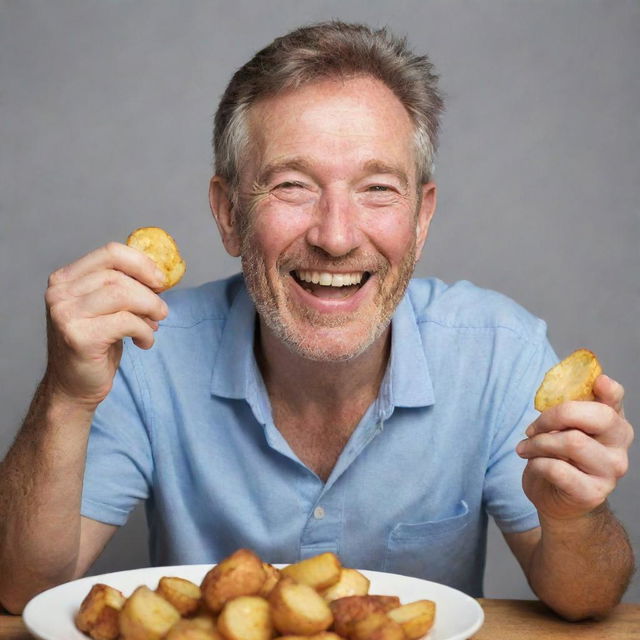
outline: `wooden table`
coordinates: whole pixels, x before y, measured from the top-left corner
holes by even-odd
[[[473,636],[474,640],[638,640],[640,636],[640,604],[621,604],[610,617],[603,621],[593,622],[568,623],[561,620],[553,614],[543,605],[537,601],[478,599],[485,612],[485,622],[481,630]],[[0,615],[0,640],[35,640],[26,630],[19,616]]]

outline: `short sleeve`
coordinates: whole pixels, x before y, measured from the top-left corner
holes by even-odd
[[[117,372],[112,389],[95,413],[90,433],[84,479],[81,512],[83,516],[108,524],[121,525],[127,521],[129,515],[139,501],[149,497],[153,467],[153,461],[148,431],[145,419],[143,387],[140,383],[141,372],[137,371],[130,349],[136,348],[126,339],[120,367]]]
[[[546,337],[546,324],[540,320],[536,335],[523,349],[508,373],[509,381],[493,437],[489,463],[485,477],[483,496],[485,508],[488,514],[492,516],[503,533],[513,533],[531,529],[539,525],[537,510],[526,496],[522,488],[522,475],[527,462],[515,453],[516,446],[525,436],[524,432],[528,426],[540,414],[534,409],[533,402],[535,393],[547,370],[559,360]]]

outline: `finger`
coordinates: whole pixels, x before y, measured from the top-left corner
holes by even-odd
[[[64,282],[77,279],[91,272],[109,269],[114,269],[127,274],[154,289],[159,290],[165,285],[165,275],[146,254],[120,243],[111,242],[106,245],[89,253],[72,263],[59,269],[50,276],[49,281],[50,286]]]
[[[68,326],[65,334],[65,343],[78,355],[91,358],[98,356],[102,357],[112,345],[127,337],[133,338],[135,343],[142,348],[150,348],[154,341],[154,332],[152,327],[142,318],[128,311],[120,311],[97,318],[85,318],[74,321]]]
[[[614,481],[588,475],[569,463],[559,459],[539,457],[528,461],[527,466],[527,472],[546,481],[564,495],[564,499],[579,505],[587,511],[591,511],[603,503],[616,486]]]
[[[148,349],[152,347],[154,343],[154,331],[144,319],[132,313],[125,311],[120,311],[100,319],[100,331],[104,333],[105,339],[112,344],[124,338],[131,337],[135,345],[142,349]]]
[[[608,448],[578,429],[551,433],[543,433],[519,443],[515,450],[522,458],[531,459],[539,457],[554,458],[568,462],[587,474],[603,477],[621,477],[626,471],[626,451],[616,448]]]
[[[159,326],[159,322],[156,321],[146,317],[142,318],[145,322],[154,332],[158,330]]]
[[[525,433],[529,438],[540,433],[573,429],[578,429],[596,438],[604,444],[624,446],[628,446],[630,435],[630,425],[610,407],[599,402],[579,401],[569,401],[546,410],[529,426]]]
[[[130,282],[138,282],[138,281],[122,272],[114,269],[102,269],[104,270],[94,271],[82,275],[75,279],[62,281],[57,284],[53,285],[48,289],[45,297],[50,306],[61,301],[84,296],[92,292],[103,288],[110,285],[128,286]]]
[[[616,381],[602,373],[594,382],[593,391],[596,400],[612,408],[621,415],[624,416],[623,404],[624,392],[623,386]]]
[[[166,302],[147,287],[131,278],[127,286],[109,285],[98,289],[77,300],[78,313],[85,317],[97,317],[116,313],[120,311],[128,311],[141,317],[145,317],[158,321],[164,319],[168,313],[168,308]]]

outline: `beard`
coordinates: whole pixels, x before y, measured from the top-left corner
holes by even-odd
[[[394,312],[403,296],[414,270],[416,259],[416,245],[415,238],[394,275],[390,263],[380,254],[357,254],[335,258],[315,247],[283,254],[270,274],[260,247],[249,232],[242,238],[242,268],[247,288],[261,319],[274,336],[292,352],[306,359],[321,362],[336,362],[349,360],[360,355],[379,339],[389,326]],[[321,313],[297,302],[288,293],[287,278],[292,278],[291,272],[302,265],[307,269],[350,272],[365,271],[375,276],[376,282],[367,282],[362,286],[377,286],[373,302],[354,312]],[[314,336],[314,329],[321,334]]]

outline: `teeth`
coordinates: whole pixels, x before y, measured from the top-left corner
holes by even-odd
[[[358,272],[347,274],[334,274],[326,272],[298,270],[295,275],[302,281],[327,286],[340,287],[354,285],[360,283],[364,274],[363,272]]]

